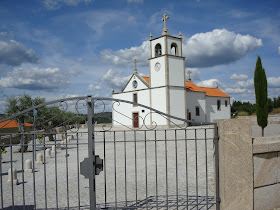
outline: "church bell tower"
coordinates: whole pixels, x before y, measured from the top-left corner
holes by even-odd
[[[164,21],[164,26],[163,31],[161,36],[154,38],[150,34],[150,57],[149,61],[150,85],[151,107],[152,107],[167,114],[186,119],[186,93],[185,70],[185,57],[182,56],[182,34],[180,33],[178,37],[170,35],[167,26],[167,19],[169,18],[165,13],[161,21]],[[173,123],[183,123],[172,119],[165,119],[159,116],[154,115],[152,120],[154,120],[158,123],[159,122],[163,125],[167,125],[171,128]]]

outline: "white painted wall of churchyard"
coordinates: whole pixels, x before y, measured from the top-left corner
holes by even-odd
[[[213,120],[218,119],[230,119],[230,103],[229,98],[221,97],[214,97],[206,96],[206,109],[207,117],[206,122],[213,122]],[[221,102],[221,111],[217,110],[217,100],[220,100]],[[226,108],[225,103],[226,99],[228,102],[227,102],[228,104]]]
[[[206,114],[206,106],[205,102],[206,102],[205,98],[206,98],[205,92],[200,92],[186,91],[186,98],[187,108],[190,113],[191,111],[191,119],[195,121],[201,122],[205,122]],[[199,106],[200,110],[200,116],[196,116],[196,106]]]

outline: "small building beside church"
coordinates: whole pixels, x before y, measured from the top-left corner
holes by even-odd
[[[161,36],[154,38],[150,34],[150,58],[148,59],[149,65],[149,76],[141,76],[137,71],[136,65],[137,61],[134,59],[135,67],[134,72],[121,92],[113,92],[111,96],[115,99],[120,99],[134,102],[133,104],[119,103],[113,103],[112,115],[113,119],[113,126],[116,127],[124,125],[130,127],[142,127],[143,123],[147,126],[155,124],[161,127],[172,127],[172,124],[181,125],[183,122],[154,113],[150,110],[137,105],[142,104],[172,116],[199,122],[212,122],[216,119],[230,119],[230,97],[218,88],[199,87],[192,82],[190,78],[186,82],[185,75],[185,58],[182,54],[182,33],[177,37],[170,35],[166,26],[167,15],[165,14],[162,20],[164,21],[164,28]]]

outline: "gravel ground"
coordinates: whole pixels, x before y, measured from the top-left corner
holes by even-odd
[[[96,178],[96,196],[99,207],[104,207],[104,202],[108,206],[129,206],[164,205],[167,198],[169,203],[178,203],[183,205],[188,196],[189,202],[194,201],[192,196],[214,196],[213,149],[213,129],[208,127],[196,127],[185,130],[151,131],[136,131],[96,132],[96,152],[104,161],[104,170]],[[11,148],[7,148],[7,153],[2,156],[2,182],[3,207],[11,206],[13,201],[16,206],[26,205],[32,206],[36,202],[36,208],[65,208],[69,207],[75,209],[79,206],[89,209],[89,181],[79,174],[79,162],[88,156],[87,141],[87,130],[83,129],[71,140],[59,150],[50,158],[45,157],[45,164],[41,165],[35,164],[35,173],[23,173],[23,161],[29,159],[33,160],[32,154],[32,141],[29,147],[30,152],[24,153],[16,153],[18,146],[13,146],[11,154]],[[19,184],[12,187],[8,182],[7,170],[12,167],[16,168]],[[45,153],[44,145],[37,142],[36,153]],[[50,149],[55,142],[49,142],[46,137],[45,147]],[[61,143],[61,135],[58,133],[56,143]],[[194,141],[195,135],[198,140]],[[187,141],[184,140],[187,135]],[[106,138],[106,144],[103,143]]]

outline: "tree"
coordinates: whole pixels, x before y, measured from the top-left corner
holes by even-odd
[[[267,126],[268,122],[268,107],[267,88],[267,81],[265,71],[265,70],[262,66],[261,59],[258,55],[258,58],[256,64],[254,76],[254,82],[256,101],[256,109],[257,121],[258,125],[262,128],[262,136],[264,136],[264,128]]]
[[[6,111],[5,111],[7,116],[11,116],[23,111],[31,107],[45,102],[44,98],[37,97],[33,100],[30,95],[24,94],[23,96],[19,97],[11,97],[7,99],[6,107]],[[28,113],[18,116],[18,117],[14,119],[17,120],[19,132],[22,133],[26,133],[25,122],[28,122],[26,121],[32,122],[33,116],[33,112],[28,112]],[[22,146],[23,150],[23,152],[26,152],[28,148],[28,136],[26,135],[21,135],[20,142]]]

